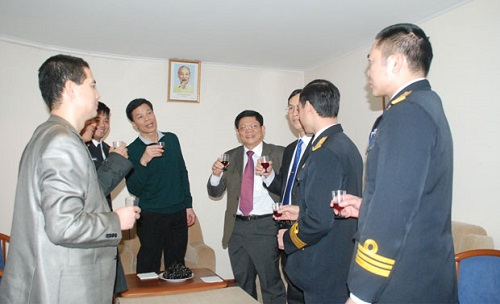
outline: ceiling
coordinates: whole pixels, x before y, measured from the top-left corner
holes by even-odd
[[[300,0],[183,0],[179,1],[159,0],[88,0],[82,1],[60,0],[0,0],[0,39],[55,49],[129,58],[167,59],[176,58],[223,64],[298,70],[306,70],[340,57],[356,49],[370,44],[377,32],[388,25],[401,22],[412,22],[417,23],[454,8],[470,0]]]

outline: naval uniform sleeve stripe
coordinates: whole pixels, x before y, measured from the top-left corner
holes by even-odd
[[[367,239],[364,244],[365,245],[358,244],[358,248],[355,260],[358,265],[368,271],[374,274],[385,277],[389,276],[395,263],[394,259],[387,258],[377,254],[378,250],[378,245],[375,240],[371,239]]]
[[[300,239],[297,234],[299,233],[298,221],[297,223],[296,221],[290,229],[289,232],[291,240],[297,248],[301,249],[307,245],[307,244]]]
[[[368,256],[372,259],[386,264],[393,265],[395,264],[395,260],[384,257],[380,255],[376,254],[377,250],[369,249],[367,245],[367,244],[372,245],[369,241],[371,240],[367,240],[367,242],[365,242],[365,246],[360,246],[362,245],[358,244],[358,253],[360,252],[367,256]]]
[[[356,263],[363,268],[368,271],[372,273],[383,277],[387,277],[390,275],[390,271],[381,269],[371,265],[360,258],[358,254],[356,257]]]
[[[392,270],[392,265],[390,265],[378,262],[376,260],[372,259],[368,256],[367,256],[360,251],[358,251],[357,254],[358,257],[367,263],[383,269]]]

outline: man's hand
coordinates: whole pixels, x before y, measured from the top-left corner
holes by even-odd
[[[125,145],[120,145],[120,146],[116,148],[110,147],[109,152],[112,153],[117,153],[124,157],[124,158],[128,159],[128,151]]]
[[[222,165],[222,160],[220,157],[213,163],[212,168],[212,174],[219,177],[222,174],[224,167],[223,163]],[[229,167],[229,162],[228,165]]]
[[[147,166],[147,165],[152,159],[156,157],[160,157],[163,155],[164,149],[159,145],[151,145],[147,146],[143,155],[140,160],[140,162],[143,166]]]
[[[121,230],[125,230],[132,229],[134,225],[136,220],[140,218],[140,214],[141,210],[138,206],[124,206],[126,207],[121,207],[115,210],[114,212],[119,216],[120,222]]]
[[[269,161],[269,166],[266,171],[261,164],[262,163],[260,159],[258,159],[257,162],[257,164],[255,168],[255,173],[262,176],[267,177],[270,175],[273,170],[272,163],[272,161]]]
[[[293,205],[283,205],[280,210],[282,214],[278,217],[274,216],[272,217],[276,220],[294,220],[292,221],[298,220],[300,210],[299,206]]]
[[[193,209],[191,208],[187,208],[186,211],[187,221],[187,225],[188,227],[193,225],[194,224],[196,220],[196,216]]]
[[[362,203],[362,198],[353,195],[347,194],[346,194],[343,201],[339,202],[338,203],[336,199],[331,201],[330,205],[333,209],[333,211],[335,215],[339,215],[346,218],[353,217],[357,218],[359,215],[359,210]],[[335,208],[333,208],[336,203],[339,207],[344,208],[340,210],[340,211]]]
[[[283,235],[289,230],[287,229],[281,229],[279,230],[278,231],[277,239],[278,243],[278,247],[280,250],[284,250],[284,248]]]

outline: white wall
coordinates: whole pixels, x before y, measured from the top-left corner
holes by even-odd
[[[234,130],[234,117],[244,109],[255,109],[263,115],[267,131],[265,141],[285,145],[294,139],[287,122],[285,109],[289,92],[303,85],[303,72],[259,69],[202,63],[201,103],[167,102],[168,61],[151,61],[104,58],[85,54],[74,54],[88,61],[96,79],[101,98],[111,109],[111,131],[106,141],[123,140],[130,143],[137,135],[126,118],[125,107],[132,98],[145,97],[153,103],[160,130],[175,132],[179,137],[189,174],[194,208],[202,225],[205,242],[216,251],[218,273],[227,278],[232,276],[227,250],[223,250],[221,243],[226,199],[215,202],[208,197],[206,187],[212,163],[222,152],[239,145]],[[0,122],[0,140],[3,146],[0,153],[3,162],[0,180],[2,187],[0,194],[1,209],[0,218],[0,231],[10,233],[18,166],[23,149],[37,125],[46,120],[48,113],[39,92],[37,80],[37,70],[44,60],[59,52],[0,41],[0,83],[2,118]],[[114,206],[122,206],[124,198],[128,193],[122,184],[122,191],[114,191]]]
[[[497,96],[497,90],[500,80],[500,62],[497,57],[500,46],[500,0],[476,0],[434,18],[419,23],[431,40],[434,52],[434,58],[429,77],[432,86],[441,95],[454,139],[454,165],[453,220],[482,225],[494,239],[496,248],[500,248],[500,199],[495,191],[500,185],[500,143],[498,133],[500,129],[500,103]],[[376,100],[371,96],[366,84],[367,55],[371,46],[367,46],[325,66],[306,72],[305,76],[306,82],[316,78],[326,78],[337,84],[341,92],[341,110],[339,118],[346,132],[355,142],[362,153],[366,150],[368,134],[375,119],[381,113],[380,99]]]

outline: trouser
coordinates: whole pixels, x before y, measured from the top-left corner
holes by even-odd
[[[276,239],[277,231],[277,225],[271,216],[268,217],[247,221],[236,219],[234,228],[228,246],[230,260],[237,287],[238,285],[257,300],[256,283],[255,281],[258,274],[264,303],[286,303],[284,286],[281,277],[279,269],[279,252]]]
[[[177,262],[184,264],[184,257],[186,252],[188,237],[188,231],[186,213],[185,209],[179,212],[171,214],[164,214],[142,211],[141,216],[137,223],[137,234],[141,243],[137,258],[136,273],[153,272],[160,272],[162,254],[163,253],[165,269]]]

